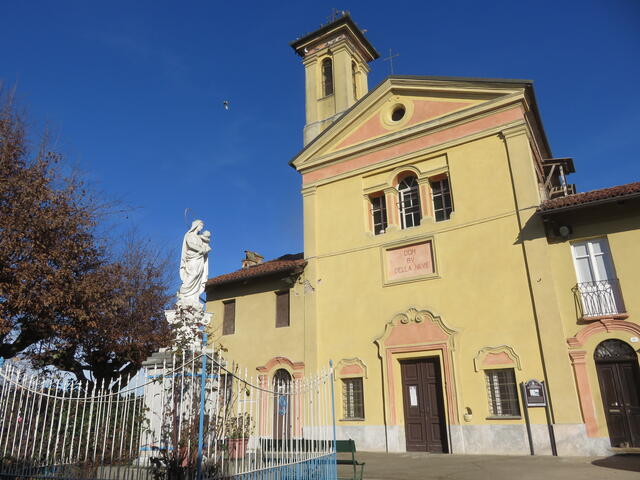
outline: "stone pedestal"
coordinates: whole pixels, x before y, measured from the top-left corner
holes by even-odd
[[[213,314],[206,312],[202,309],[195,308],[191,306],[184,307],[177,304],[175,309],[165,311],[165,316],[174,331],[176,335],[176,346],[180,348],[192,350],[199,350],[202,345],[202,332],[211,321]]]

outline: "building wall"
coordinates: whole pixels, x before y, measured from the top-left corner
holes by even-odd
[[[638,250],[640,239],[640,202],[632,200],[621,204],[605,205],[578,211],[572,211],[554,216],[553,221],[558,225],[571,226],[572,232],[568,239],[553,237],[549,244],[549,248],[558,297],[558,304],[567,345],[567,357],[572,365],[582,416],[585,422],[589,438],[608,444],[608,432],[593,352],[602,340],[614,338],[624,341],[638,351],[640,347],[640,299],[637,286],[640,282],[640,257]],[[624,314],[617,317],[607,316],[593,320],[583,319],[579,302],[573,291],[577,281],[571,244],[594,238],[606,238],[619,282],[625,309]]]
[[[455,332],[451,355],[453,385],[445,385],[457,395],[445,395],[446,408],[449,425],[456,425],[463,421],[466,427],[522,425],[522,419],[489,420],[487,389],[482,369],[474,369],[474,359],[483,348],[508,346],[519,360],[516,379],[543,378],[522,249],[518,241],[518,227],[504,141],[496,134],[405,162],[404,166],[426,171],[445,168],[449,174],[455,208],[450,220],[438,222],[429,217],[420,226],[373,236],[368,230],[366,220],[368,213],[363,206],[363,185],[389,177],[403,168],[397,164],[316,186],[315,230],[318,284],[316,292],[318,313],[322,326],[319,336],[319,363],[357,356],[367,367],[367,377],[364,381],[366,419],[362,422],[339,421],[342,427],[354,434],[357,426],[378,430],[385,425],[401,430],[404,422],[399,366],[399,359],[443,354],[438,350],[422,346],[413,351],[393,354],[394,383],[387,387],[376,341],[395,315],[412,307],[438,315]],[[438,275],[426,280],[384,285],[383,250],[387,245],[432,238]],[[389,439],[391,450],[403,450],[403,431]],[[534,424],[544,422],[544,412],[532,412]],[[467,423],[462,420],[466,408],[473,413]],[[383,405],[391,393],[396,399],[393,405]]]
[[[297,278],[292,285],[283,281],[280,277],[250,282],[250,285],[238,283],[215,288],[208,291],[207,311],[213,312],[213,318],[208,330],[210,341],[220,345],[229,351],[225,355],[228,360],[236,363],[240,368],[249,368],[249,374],[258,375],[256,368],[267,364],[276,357],[286,358],[292,363],[305,362],[304,344],[300,340],[304,335],[304,322],[301,314],[304,304],[304,286],[302,278]],[[290,326],[276,328],[276,292],[290,288]],[[222,329],[225,300],[235,299],[236,303],[235,332],[230,335],[222,335]],[[284,368],[293,374],[295,369],[288,363],[270,365],[270,369],[274,371],[278,368]]]
[[[298,376],[317,371],[333,361],[336,368],[336,410],[339,438],[355,438],[360,450],[406,450],[400,361],[434,356],[439,359],[449,450],[455,453],[529,454],[523,415],[512,418],[495,418],[490,415],[485,369],[513,368],[517,384],[533,378],[546,381],[559,454],[604,454],[609,446],[592,351],[603,338],[629,339],[636,334],[637,296],[628,293],[638,281],[638,218],[631,209],[613,218],[608,213],[577,215],[571,240],[607,235],[630,317],[601,330],[577,321],[572,288],[576,283],[569,243],[548,238],[544,222],[537,209],[543,199],[535,164],[539,137],[513,106],[470,121],[450,135],[445,131],[359,149],[343,142],[360,124],[371,121],[371,114],[357,120],[334,141],[343,143],[344,155],[328,146],[318,146],[318,156],[328,155],[337,162],[303,172],[304,233],[306,268],[291,290],[291,327],[275,329],[275,292],[282,285],[259,282],[210,292],[208,310],[214,312],[213,330],[222,319],[222,299],[236,298],[236,334],[219,338],[231,358],[269,378],[280,367]],[[393,282],[388,270],[386,250],[431,241],[434,271],[418,277]],[[420,226],[401,230],[395,189],[400,174],[410,171],[418,175],[423,216]],[[435,222],[428,178],[447,174],[455,207],[450,220]],[[363,378],[365,420],[346,420],[343,409],[342,379]],[[385,233],[373,235],[368,196],[376,191],[385,195],[390,226]],[[535,452],[551,454],[544,408],[529,409]],[[433,144],[430,135],[438,135],[448,141]]]

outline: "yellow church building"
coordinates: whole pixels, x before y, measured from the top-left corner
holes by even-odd
[[[289,162],[301,175],[304,219],[304,253],[266,261],[249,251],[240,270],[209,279],[206,290],[208,311],[215,313],[209,334],[228,351],[228,358],[256,371],[263,384],[307,376],[334,361],[338,439],[353,438],[359,450],[528,454],[527,416],[531,425],[531,442],[536,454],[552,453],[545,408],[526,408],[519,384],[535,379],[544,382],[552,431],[559,455],[605,454],[613,447],[640,447],[640,373],[637,360],[640,346],[640,182],[578,194],[565,177],[575,170],[571,158],[554,159],[543,127],[531,80],[518,80],[391,75],[369,92],[367,82],[368,64],[380,56],[348,14],[291,43],[305,69],[306,115],[303,149]]]

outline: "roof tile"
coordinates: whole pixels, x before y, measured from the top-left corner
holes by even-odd
[[[633,195],[634,196],[640,194],[640,182],[634,182],[622,185],[612,187],[574,194],[545,201],[540,205],[539,210],[545,212],[565,208],[585,205],[594,202],[598,202],[611,199]]]
[[[206,284],[207,287],[215,286],[235,282],[249,280],[274,274],[302,271],[306,263],[302,252],[298,254],[288,254],[261,264],[251,266],[241,269],[209,279]]]

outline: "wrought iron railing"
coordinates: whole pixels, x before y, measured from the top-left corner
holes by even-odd
[[[578,283],[573,289],[578,304],[581,311],[581,317],[586,318],[620,314],[625,313],[625,309],[622,297],[618,279],[609,279],[600,281]]]
[[[266,480],[281,479],[336,480],[335,413],[333,399],[333,369],[279,383],[262,376],[257,378],[224,359],[222,352],[210,346],[197,351],[175,352],[169,350],[159,352],[145,363],[145,367],[134,377],[93,385],[64,376],[58,378],[31,371],[19,362],[0,360],[0,479],[115,480]]]

